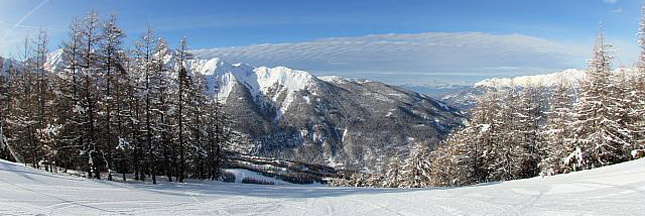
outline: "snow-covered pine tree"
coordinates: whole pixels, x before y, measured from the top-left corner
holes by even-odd
[[[3,120],[2,124],[3,130],[3,147],[6,149],[10,148],[15,143],[9,143],[13,139],[14,133],[14,127],[11,121],[14,117],[15,104],[11,103],[15,101],[14,98],[17,95],[15,90],[17,84],[14,80],[17,76],[18,73],[16,68],[11,61],[8,61],[3,64],[8,64],[7,69],[3,74],[5,81],[4,85],[7,91],[3,93],[3,101],[6,104],[0,104],[3,108]],[[23,159],[24,158],[17,159],[21,163],[27,164]],[[14,147],[13,152],[19,152]],[[8,90],[13,89],[12,92]]]
[[[500,110],[500,107],[497,101],[500,94],[495,91],[494,91],[483,94],[478,100],[477,106],[473,109],[470,125],[470,129],[465,132],[466,139],[475,138],[470,141],[465,143],[466,145],[456,151],[466,152],[473,151],[472,160],[470,161],[473,171],[474,182],[485,182],[489,180],[491,175],[492,167],[495,162],[494,148],[496,143],[499,142],[499,137],[495,136],[496,130],[498,130],[499,126],[495,119]]]
[[[5,143],[3,126],[4,126],[7,118],[8,110],[9,97],[8,78],[8,71],[3,70],[6,63],[4,59],[0,57],[0,159],[11,160],[12,158],[11,154],[6,143]]]
[[[125,76],[124,85],[125,98],[126,102],[121,111],[126,123],[124,128],[127,135],[123,138],[121,142],[127,148],[121,148],[123,152],[131,149],[130,158],[132,168],[134,172],[134,176],[135,180],[145,180],[145,176],[143,171],[144,151],[143,143],[145,143],[144,135],[142,137],[142,122],[145,121],[143,113],[145,107],[141,99],[142,97],[140,89],[142,88],[140,80],[142,76],[139,72],[137,60],[137,56],[135,54],[130,61],[129,73]],[[137,53],[137,51],[132,50],[131,53]]]
[[[114,170],[113,156],[113,152],[119,144],[118,135],[114,134],[113,120],[114,110],[117,105],[115,99],[114,89],[118,82],[117,77],[119,65],[123,65],[123,51],[121,47],[125,36],[124,32],[117,26],[115,14],[111,14],[107,20],[101,25],[101,38],[103,39],[99,45],[100,49],[99,54],[99,60],[103,76],[103,81],[101,82],[103,106],[101,108],[105,114],[102,126],[102,132],[100,138],[104,144],[105,160],[108,173],[108,180],[112,180],[112,170]]]
[[[476,139],[468,139],[477,135],[476,131],[478,128],[468,124],[464,129],[459,129],[453,132],[443,141],[437,145],[432,153],[433,155],[431,163],[432,186],[456,186],[473,184],[477,182],[474,170],[478,157],[476,149],[479,143],[472,142]]]
[[[220,171],[224,157],[223,150],[227,144],[231,142],[233,138],[230,129],[231,122],[223,108],[222,104],[217,96],[219,91],[215,87],[211,92],[211,96],[206,105],[205,115],[206,119],[205,126],[208,145],[207,150],[208,148],[209,172],[209,179],[214,180],[220,175]]]
[[[633,148],[636,140],[635,138],[639,129],[637,119],[640,117],[637,110],[637,102],[639,99],[635,93],[635,81],[631,76],[627,75],[626,69],[623,67],[619,67],[611,77],[610,92],[611,102],[610,106],[615,119],[618,123],[620,127],[620,131],[619,135],[625,142],[629,144],[628,146],[623,146],[626,158],[630,158],[629,154]]]
[[[431,183],[431,175],[430,150],[426,143],[421,142],[417,142],[411,150],[410,154],[403,167],[403,176],[402,187],[407,187],[416,188],[429,186]]]
[[[140,76],[140,94],[143,100],[144,126],[142,129],[142,134],[146,134],[144,139],[146,144],[142,151],[144,151],[143,155],[146,159],[144,165],[144,172],[152,176],[153,184],[156,184],[156,170],[154,150],[155,149],[153,137],[153,116],[154,109],[152,99],[154,95],[151,79],[153,75],[154,65],[156,61],[154,59],[156,43],[154,34],[151,28],[148,28],[146,32],[142,34],[136,46],[137,48],[135,52],[137,67],[137,72]]]
[[[523,140],[519,123],[520,119],[517,111],[521,100],[517,88],[512,88],[501,93],[496,93],[497,95],[493,101],[493,109],[488,109],[488,112],[492,112],[492,123],[489,130],[494,141],[492,143],[490,153],[491,161],[488,165],[489,174],[488,181],[501,181],[510,180],[518,178],[521,170],[521,158],[523,149],[520,146]],[[495,112],[492,110],[498,110]]]
[[[32,61],[34,64],[32,73],[34,73],[36,78],[36,92],[35,100],[37,101],[37,120],[36,133],[31,135],[36,137],[38,151],[43,152],[39,159],[42,164],[44,165],[46,170],[52,171],[52,158],[55,153],[55,141],[58,135],[58,126],[53,124],[52,113],[51,107],[54,97],[51,88],[52,75],[45,67],[49,53],[48,48],[48,41],[47,30],[41,29],[36,37],[34,41],[34,48],[33,52],[35,56]]]
[[[113,163],[122,174],[122,180],[126,182],[126,173],[129,172],[129,158],[133,149],[131,132],[133,124],[130,123],[132,118],[131,113],[132,104],[130,100],[129,89],[132,89],[131,85],[133,82],[131,81],[130,64],[130,60],[125,51],[122,55],[122,60],[120,64],[116,65],[117,70],[114,76],[114,91],[113,96],[115,104],[114,111],[115,112],[114,116],[115,132],[118,142],[118,144],[115,148],[114,158]]]
[[[544,119],[544,111],[543,89],[540,84],[534,86],[529,79],[522,90],[518,95],[519,99],[515,111],[515,128],[517,143],[519,145],[518,154],[518,160],[520,164],[520,170],[517,178],[528,178],[536,176],[539,174],[538,164],[544,155],[543,141],[540,135],[542,129],[541,126]]]
[[[348,184],[353,187],[366,187],[367,175],[366,173],[362,173],[359,172],[355,173],[351,176],[349,181]]]
[[[392,158],[391,156],[385,175],[385,179],[382,183],[382,187],[396,188],[400,186],[400,184],[403,179],[403,172],[400,160],[398,154],[395,154]]]
[[[113,130],[113,137],[116,138],[116,144],[111,151],[111,164],[117,171],[122,173],[122,180],[126,181],[126,174],[129,170],[129,156],[133,149],[131,142],[134,140],[129,136],[134,124],[130,124],[132,103],[129,99],[133,95],[130,95],[130,89],[134,89],[131,70],[131,60],[128,54],[129,52],[123,47],[117,47],[116,52],[112,54],[114,58],[111,63],[112,65],[110,77],[111,89],[110,98],[113,103],[111,107],[113,115],[110,119]],[[125,37],[125,33],[119,33],[118,29],[113,29],[115,38]],[[104,24],[104,27],[115,26],[111,24],[108,25]]]
[[[177,74],[175,84],[177,88],[176,92],[175,111],[176,109],[175,118],[178,126],[176,131],[179,149],[179,169],[177,173],[177,178],[179,182],[183,182],[186,170],[186,152],[185,148],[186,146],[185,142],[187,139],[187,131],[185,127],[189,115],[188,114],[185,109],[187,105],[190,92],[189,89],[191,85],[190,77],[188,75],[188,71],[185,65],[185,61],[192,58],[192,54],[188,50],[185,36],[183,37],[180,42],[179,48],[175,52],[176,64],[174,68]]]
[[[38,82],[38,76],[36,72],[38,68],[36,59],[33,54],[33,51],[29,37],[25,41],[23,58],[21,66],[11,74],[10,82],[12,93],[9,112],[7,129],[8,133],[8,142],[14,144],[15,150],[21,152],[24,157],[24,162],[29,163],[34,167],[38,167],[42,154],[39,141],[36,136],[36,132],[39,128],[39,98],[37,85],[33,84]]]
[[[634,116],[633,122],[635,127],[633,137],[633,145],[632,155],[635,155],[639,151],[645,153],[645,2],[642,3],[641,10],[641,16],[639,25],[638,36],[639,37],[638,42],[640,49],[640,53],[639,58],[636,64],[636,73],[634,77],[636,84],[633,86],[634,90],[632,103],[634,106],[631,111],[631,115]]]
[[[622,138],[628,136],[621,127],[613,110],[613,104],[615,99],[611,94],[611,85],[610,81],[612,56],[609,53],[610,45],[605,43],[604,39],[604,35],[601,29],[598,35],[596,43],[594,46],[593,56],[589,63],[589,67],[586,72],[587,79],[581,83],[580,92],[580,97],[574,108],[575,118],[572,123],[573,135],[573,141],[576,147],[574,151],[570,151],[564,159],[567,170],[572,170],[587,169],[611,164],[623,161],[627,159],[624,150],[631,145]]]
[[[95,178],[100,179],[100,174],[104,165],[103,152],[98,139],[100,112],[101,99],[99,90],[97,85],[101,75],[99,61],[99,45],[102,39],[100,33],[100,26],[101,22],[99,16],[96,12],[88,12],[81,23],[81,34],[80,65],[80,75],[81,79],[79,91],[80,95],[80,100],[77,106],[78,112],[82,117],[81,129],[83,134],[81,143],[85,146],[83,150],[88,159],[88,178]]]
[[[55,71],[57,75],[54,77],[55,99],[53,102],[55,120],[54,123],[60,127],[59,132],[60,138],[57,143],[55,159],[55,163],[61,166],[81,170],[86,169],[87,162],[81,159],[80,154],[83,149],[81,125],[83,122],[81,110],[78,105],[80,102],[80,63],[82,44],[81,37],[82,33],[81,20],[76,19],[70,24],[66,39],[62,43],[62,57],[63,63],[59,71]]]
[[[157,38],[154,57],[154,72],[152,76],[153,88],[154,95],[153,104],[155,108],[155,130],[159,136],[158,144],[161,149],[163,157],[163,165],[161,169],[167,177],[169,181],[172,181],[173,170],[172,159],[175,155],[173,150],[172,137],[173,133],[171,128],[172,124],[170,117],[172,111],[170,103],[171,88],[170,83],[172,79],[169,75],[169,70],[166,65],[166,59],[170,56],[170,52],[166,43],[162,38]]]
[[[473,109],[470,120],[463,129],[452,132],[444,142],[436,148],[433,158],[433,176],[438,177],[434,184],[441,186],[466,185],[489,181],[492,169],[497,162],[494,153],[495,148],[500,139],[495,135],[500,127],[498,120],[496,120],[500,107],[497,101],[500,94],[495,91],[491,91],[484,94],[477,99],[477,104]]]
[[[375,188],[382,187],[383,182],[387,181],[386,180],[385,175],[384,175],[380,173],[371,173],[373,174],[369,174],[368,177],[367,181],[366,186],[367,187]]]
[[[571,148],[569,122],[571,122],[572,102],[573,102],[571,85],[568,81],[562,78],[559,83],[553,86],[550,99],[550,105],[549,109],[546,113],[547,117],[546,123],[543,130],[540,134],[543,138],[544,142],[545,157],[539,162],[540,175],[545,176],[559,174],[562,170],[562,159],[566,156],[566,152],[571,152],[576,150]]]
[[[190,132],[190,140],[189,144],[192,164],[193,165],[192,170],[194,175],[202,179],[206,178],[208,163],[207,156],[208,158],[208,152],[207,137],[205,135],[207,129],[205,123],[206,115],[205,110],[207,106],[206,83],[203,75],[198,73],[193,73],[191,79],[192,82],[187,89],[189,93],[187,106],[185,107],[188,112],[189,120],[187,125]]]

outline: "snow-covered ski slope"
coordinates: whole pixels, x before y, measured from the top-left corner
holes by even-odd
[[[212,182],[168,183],[157,185],[89,180],[76,177],[51,174],[0,160],[0,215],[220,215],[641,215],[645,214],[645,160],[637,160],[603,168],[547,178],[537,178],[460,188],[441,188],[408,190],[390,189],[337,188],[321,186],[267,186]]]

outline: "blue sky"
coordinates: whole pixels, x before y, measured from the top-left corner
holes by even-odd
[[[641,2],[637,0],[452,0],[448,1],[428,0],[272,0],[231,0],[205,1],[174,0],[164,1],[142,0],[135,1],[119,0],[0,0],[0,55],[15,54],[25,36],[36,32],[39,27],[48,27],[53,50],[63,38],[69,21],[75,17],[81,17],[87,10],[95,10],[104,15],[114,12],[118,14],[120,26],[126,30],[129,42],[133,40],[149,25],[159,34],[174,44],[183,36],[187,36],[189,44],[200,57],[221,57],[230,62],[241,61],[256,65],[276,66],[281,65],[309,71],[317,75],[337,75],[346,77],[375,79],[395,84],[411,83],[420,84],[435,80],[468,83],[488,77],[504,77],[551,72],[569,68],[584,68],[598,27],[598,22],[602,21],[609,40],[615,45],[616,65],[631,65],[639,52],[635,42]]]

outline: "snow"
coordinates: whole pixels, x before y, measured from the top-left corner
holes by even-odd
[[[288,90],[292,92],[297,91],[303,90],[307,88],[315,78],[309,73],[302,71],[294,70],[284,67],[277,67],[273,68],[263,67],[259,67],[254,70],[258,78],[257,81],[261,92],[266,94],[268,90],[276,85],[283,86]]]
[[[445,103],[438,101],[437,103],[440,105],[443,110],[449,111],[450,109]]]
[[[337,76],[322,76],[317,78],[326,82],[337,84],[344,84],[350,82],[350,80]]]
[[[281,93],[286,93],[287,96],[279,107],[279,111],[285,113],[296,95],[293,93],[303,90],[311,90],[318,79],[311,74],[305,71],[296,70],[281,66],[275,67],[255,67],[248,64],[238,63],[231,64],[226,62],[219,58],[210,58],[208,59],[193,59],[185,61],[185,67],[190,71],[204,75],[207,81],[207,85],[209,89],[219,88],[217,95],[224,103],[236,85],[243,85],[247,87],[254,99],[259,100],[259,98],[266,97],[271,93],[277,93],[268,98],[277,103],[278,97]],[[45,65],[48,70],[56,71],[63,63],[63,49],[58,49],[48,54],[48,60]],[[165,64],[172,67],[176,61],[172,55],[168,55],[164,60]]]
[[[58,49],[54,51],[47,54],[47,60],[44,66],[46,70],[56,72],[60,69],[62,69],[63,63],[63,53],[64,53],[63,49]]]
[[[578,86],[580,82],[587,79],[585,76],[585,70],[575,69],[567,69],[563,71],[552,73],[528,76],[522,76],[511,78],[493,78],[480,81],[474,84],[474,87],[489,88],[508,88],[512,86],[516,87],[530,85],[534,87],[551,87],[564,81],[565,81],[574,86]],[[620,73],[624,72],[627,77],[635,77],[639,75],[638,71],[634,68],[626,67],[620,67],[613,71],[613,73]],[[450,99],[450,97],[445,97],[442,99]],[[450,96],[456,96],[455,94]]]
[[[338,188],[322,186],[278,185],[256,185],[200,181],[193,181],[185,183],[163,183],[156,185],[130,182],[124,183],[85,179],[61,174],[53,174],[0,160],[0,215],[116,215],[120,214],[135,215],[638,215],[645,211],[645,206],[641,204],[645,197],[645,160],[636,160],[612,166],[568,174],[458,188],[397,189]]]
[[[490,87],[495,88],[517,86],[524,86],[528,84],[535,86],[542,86],[549,87],[559,83],[563,80],[567,81],[572,84],[577,85],[580,81],[584,79],[585,71],[576,69],[568,69],[563,71],[555,73],[546,74],[530,76],[523,76],[512,78],[495,78],[483,80],[478,82],[473,85],[476,87]]]
[[[282,93],[286,93],[286,98],[281,103],[277,112],[276,118],[276,122],[284,112],[285,114],[289,107],[294,100],[295,95],[296,92],[307,89],[311,86],[316,78],[308,72],[294,70],[284,67],[277,67],[273,68],[263,67],[259,67],[254,69],[255,74],[257,78],[255,81],[258,85],[254,89],[258,90],[263,95],[268,95],[270,91],[275,90],[277,87],[278,91],[272,98],[272,102],[278,102],[278,98]]]
[[[225,104],[229,96],[236,88],[242,86],[248,90],[253,100],[259,104],[271,103],[276,109],[275,121],[277,122],[284,113],[287,113],[291,105],[298,97],[302,97],[307,103],[311,103],[311,98],[305,95],[298,94],[298,92],[305,90],[309,91],[311,95],[317,95],[320,80],[309,72],[291,69],[283,66],[273,67],[255,67],[248,64],[238,63],[231,64],[226,62],[219,58],[211,58],[207,59],[191,59],[186,61],[184,65],[188,71],[204,75],[208,89],[219,89],[216,93],[218,100]],[[45,67],[51,70],[58,70],[63,62],[62,54],[63,54],[62,48],[48,54],[48,60]],[[173,67],[175,63],[174,55],[167,55],[164,60],[165,64],[169,67]],[[340,81],[345,79],[338,77],[332,79]]]
[[[254,67],[247,64],[238,63],[234,64],[227,63],[218,58],[210,59],[196,59],[187,61],[187,66],[190,71],[196,72],[205,75],[209,89],[219,88],[217,95],[224,103],[236,85],[243,85],[249,90],[252,98],[258,102],[270,102],[275,103],[277,108],[275,121],[279,120],[282,114],[287,112],[290,106],[297,96],[296,92],[304,90],[311,90],[314,88],[317,78],[308,72],[296,70],[280,66],[271,68],[267,67]],[[284,99],[280,100],[282,95],[286,95]]]
[[[341,139],[341,143],[345,143],[344,142],[347,136],[349,131],[348,132],[348,128],[345,128],[342,135]]]
[[[631,153],[632,158],[639,158],[642,156],[640,155],[645,155],[645,150],[643,149],[635,149],[637,150],[632,150]]]

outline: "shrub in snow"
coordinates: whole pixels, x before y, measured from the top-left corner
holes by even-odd
[[[225,182],[230,183],[234,183],[236,179],[235,175],[234,174],[230,172],[225,171],[223,172],[222,172],[220,176],[222,181]]]
[[[645,149],[635,149],[637,150],[633,150],[631,153],[633,159],[637,159],[645,157]]]
[[[242,183],[248,184],[252,184],[269,185],[274,185],[275,183],[271,181],[262,180],[253,178],[254,177],[245,177],[242,179]]]

